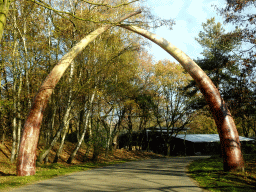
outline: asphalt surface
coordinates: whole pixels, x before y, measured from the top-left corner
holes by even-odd
[[[65,192],[69,191],[80,192],[157,192],[167,192],[171,191],[188,192],[195,192],[204,191],[203,189],[199,188],[193,180],[186,175],[186,166],[195,159],[206,158],[206,156],[195,156],[193,157],[186,157],[164,158],[130,162],[95,169],[87,171],[79,172],[42,181],[32,185],[29,185],[12,190],[12,192]]]

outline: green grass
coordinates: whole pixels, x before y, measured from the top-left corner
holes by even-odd
[[[212,157],[207,159],[199,160],[192,162],[189,166],[189,173],[193,179],[195,179],[199,184],[199,186],[207,190],[214,191],[220,191],[245,192],[256,191],[256,155],[255,154],[251,155],[244,155],[245,163],[246,169],[245,167],[245,172],[224,172],[223,169],[222,158],[218,157]]]
[[[123,163],[129,160],[118,160],[118,161],[99,163],[101,162],[96,163],[90,162],[84,164],[78,165],[72,165],[70,166],[66,164],[54,163],[55,164],[42,165],[41,167],[37,167],[37,170],[35,175],[31,176],[27,176],[17,177],[16,175],[12,174],[7,175],[3,176],[0,177],[0,190],[8,190],[15,187],[19,187],[27,184],[31,184],[41,180],[49,179],[57,176],[66,175],[70,173],[81,171],[84,171],[92,169],[115,164],[119,163]]]

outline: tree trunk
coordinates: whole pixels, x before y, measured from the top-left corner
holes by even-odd
[[[78,43],[65,55],[63,57],[60,61],[52,70],[43,83],[34,99],[33,103],[26,121],[24,125],[23,131],[18,158],[17,165],[17,176],[25,176],[34,175],[36,171],[36,152],[38,140],[39,139],[40,127],[42,120],[44,111],[46,107],[48,101],[55,87],[65,71],[75,57],[92,41],[99,35],[111,27],[111,25],[106,25],[94,31],[88,35]],[[118,23],[134,15],[141,13],[141,11],[137,11],[119,19],[117,23]],[[1,27],[0,30],[1,33]]]
[[[17,151],[18,153],[20,145],[21,131],[22,126],[21,115],[21,98],[22,82],[22,76],[21,69],[19,61],[16,63],[18,64],[18,68],[20,72],[19,77],[19,86],[17,96],[17,114],[18,120],[17,135]],[[17,154],[17,153],[16,153],[15,158]]]
[[[70,117],[69,119],[71,107],[72,103],[67,109],[63,119],[62,126],[60,129],[58,136],[57,134],[57,139],[54,141],[57,141],[61,134],[62,131],[61,143],[57,152],[54,160],[53,163],[57,163],[59,157],[62,152],[64,145],[64,143],[68,129],[69,125]],[[55,143],[54,142],[52,146],[51,144],[51,148],[52,148]]]
[[[80,131],[82,131],[83,121],[84,116],[85,112],[85,109],[81,109],[83,110],[79,111],[79,115],[77,116],[79,116],[77,126],[77,141],[79,141],[80,137]]]
[[[98,159],[100,152],[100,147],[97,141],[99,141],[99,140],[98,136],[100,132],[99,131],[100,126],[99,124],[99,120],[97,117],[96,124],[96,125],[94,129],[94,135],[93,133],[94,140],[92,144],[93,146],[93,153],[92,160],[93,162],[97,162],[98,160]],[[98,114],[100,110],[99,109],[99,99],[98,102]]]
[[[5,105],[1,107],[3,108],[4,107],[6,111],[6,116],[9,117],[9,118],[4,121],[1,121],[3,130],[2,141],[2,143],[5,139],[6,133],[8,129],[12,128],[12,122],[11,118],[13,115],[13,109],[8,106],[9,105]],[[4,66],[4,62],[2,62],[2,69],[3,83],[5,83],[1,86],[5,89],[5,93],[7,100],[8,104],[10,101],[10,90],[13,88],[9,88],[8,83],[7,76],[7,72],[6,70],[7,66]],[[2,54],[1,53],[3,59],[3,52]],[[2,114],[3,116],[1,117],[4,117],[4,114]]]
[[[130,104],[128,111],[129,109],[128,120],[128,147],[129,151],[132,151],[133,138],[132,137],[133,130],[132,117],[131,118],[132,114],[132,107]]]
[[[4,144],[6,132],[6,129],[3,123],[3,122],[4,121],[0,121],[0,129],[1,133],[0,131],[1,139],[1,144]],[[2,70],[3,72],[5,65],[4,67],[4,62],[1,62],[0,75],[0,95],[2,95],[2,90],[1,92],[2,88]],[[3,109],[0,109],[0,118],[1,120],[3,119],[2,110]],[[1,54],[1,61],[3,57],[3,54]],[[1,98],[0,100],[1,102]],[[4,107],[0,107],[2,108]]]
[[[112,116],[110,122],[110,123],[106,129],[107,129],[107,138],[105,152],[105,157],[109,156],[108,155],[109,150],[111,150],[112,142],[111,143],[112,139],[111,140],[112,136],[112,132],[114,131],[112,126],[113,124],[114,110],[114,108],[112,112]]]
[[[13,85],[13,112],[14,116],[13,119],[13,126],[12,124],[13,129],[12,136],[13,136],[12,147],[11,156],[11,160],[10,158],[11,163],[13,163],[15,159],[16,154],[16,150],[17,136],[17,117],[16,119],[17,113],[17,105],[16,101],[17,103],[16,90],[16,82],[17,82],[15,77],[14,76]]]
[[[84,129],[78,142],[77,143],[76,147],[73,152],[70,156],[68,160],[67,161],[68,164],[71,164],[73,160],[76,155],[76,154],[80,147],[84,138],[88,125],[90,113],[91,111],[93,101],[95,96],[96,88],[95,89],[92,95],[88,105],[88,108],[86,116],[84,125]]]
[[[70,85],[69,91],[68,102],[66,111],[65,115],[63,119],[64,128],[63,130],[63,134],[61,139],[61,143],[57,152],[55,158],[53,162],[56,163],[58,162],[58,159],[60,155],[62,152],[64,145],[64,143],[68,129],[69,125],[70,118],[69,118],[72,105],[73,102],[71,101],[72,97],[72,83],[74,71],[74,62],[72,62],[71,65],[69,80],[69,87]]]
[[[17,92],[16,88],[17,84],[17,78],[18,74],[21,75],[21,72],[18,72],[15,65],[14,64],[19,61],[16,60],[17,56],[16,58],[17,54],[18,54],[16,49],[17,49],[18,44],[17,37],[17,33],[16,28],[15,30],[17,24],[16,23],[16,16],[14,16],[14,29],[13,33],[14,39],[13,54],[12,52],[13,62],[12,66],[13,70],[13,115],[14,113],[13,122],[13,139],[11,155],[11,159],[10,160],[12,164],[16,158],[17,150],[16,152],[17,138]]]
[[[20,35],[23,43],[24,49],[24,53],[25,53],[24,57],[25,61],[24,60],[25,72],[25,79],[27,90],[28,107],[29,110],[31,107],[30,90],[29,78],[28,71],[28,57],[26,41],[27,26],[26,25],[26,18],[23,18],[24,22],[23,20],[24,26],[23,24],[24,29],[23,27],[23,32],[21,32],[21,31],[17,26],[16,24],[16,28]]]
[[[113,130],[112,126],[113,122],[114,110],[112,106],[109,111],[108,109],[108,112],[105,112],[105,114],[102,118],[99,113],[98,115],[98,119],[102,124],[105,130],[106,134],[105,152],[105,157],[109,156],[108,155],[108,153],[110,149],[111,144],[110,144],[112,139],[111,138],[111,137]],[[112,113],[111,118],[109,123],[107,122],[106,121],[106,117],[110,115],[109,114],[112,110]]]
[[[66,132],[62,130],[65,130],[68,126],[69,119],[68,119],[71,108],[71,104],[69,108],[67,108],[65,115],[64,114],[63,120],[60,126],[58,131],[55,136],[47,150],[44,151],[40,156],[39,162],[42,163],[43,163],[44,160],[47,156],[52,148],[53,148],[60,137],[62,132]]]
[[[167,156],[169,157],[171,154],[171,147],[170,143],[168,143],[166,144],[167,148]]]
[[[1,0],[0,3],[0,42],[2,39],[3,33],[6,22],[6,19],[8,14],[10,3],[13,1],[7,0]]]
[[[118,121],[115,126],[111,136],[112,142],[114,144],[113,148],[114,147],[115,150],[118,146],[117,147],[118,143],[117,141],[118,139],[117,133],[119,132],[120,128],[121,125],[124,118],[124,116],[126,112],[126,108],[124,106],[124,108],[120,110],[120,115],[118,117]]]
[[[50,123],[48,127],[47,134],[47,142],[46,146],[49,147],[50,145],[51,140],[53,137],[54,131],[55,119],[57,107],[54,105],[53,113],[51,119]],[[49,153],[45,156],[44,161],[44,163],[48,163],[49,162],[48,155],[49,157]],[[55,101],[53,98],[53,102]],[[42,163],[42,162],[43,161],[39,162]]]
[[[200,67],[182,51],[170,43],[166,40],[154,34],[135,26],[131,26],[121,25],[121,27],[125,28],[141,35],[145,37],[154,42],[160,46],[175,58],[185,69],[193,78],[196,82],[205,98],[209,106],[215,120],[217,126],[221,144],[223,157],[223,163],[224,171],[244,171],[244,162],[241,150],[241,146],[238,133],[233,119],[230,112],[227,107],[218,90],[214,85],[210,79]]]
[[[17,134],[17,130],[16,117],[14,117],[13,120],[13,136],[12,147],[11,156],[11,160],[10,158],[11,163],[13,163],[15,159],[16,151]],[[15,103],[14,105],[16,105]]]
[[[3,124],[2,126],[0,121],[0,126],[2,127],[2,131],[1,136],[2,134],[1,139],[1,144],[3,145],[5,141],[6,134],[6,130]],[[0,119],[2,117],[0,114]]]

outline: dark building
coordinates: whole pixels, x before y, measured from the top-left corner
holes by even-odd
[[[221,152],[220,139],[218,134],[180,134],[176,136],[174,144],[176,145],[175,150],[174,148],[174,153],[178,154],[191,155],[206,155],[221,154]],[[239,136],[240,141],[242,146],[246,144],[246,143],[250,143],[254,142],[254,139]]]
[[[167,137],[173,136],[170,138],[175,138],[175,136],[179,133],[186,133],[186,131],[190,128],[179,128],[175,127],[169,129],[169,136],[168,135],[167,133],[168,131],[166,127],[151,127],[139,132],[125,133],[119,135],[118,140],[118,144],[119,148],[130,148],[128,149],[135,148],[150,151],[161,154],[166,154],[167,150],[165,141]]]
[[[126,133],[119,136],[118,140],[119,148],[135,148],[150,151],[157,153],[167,155],[167,149],[165,141],[166,141],[166,137],[170,137],[169,139],[171,147],[171,155],[208,155],[221,154],[221,149],[219,135],[217,134],[186,134],[186,131],[190,128],[174,128],[169,131],[169,136],[167,133],[167,129],[164,127],[161,129],[157,127],[156,128],[152,127],[140,132],[134,132],[131,134]],[[240,141],[242,145],[242,149],[244,145],[244,149],[248,143],[254,143],[256,141],[253,139],[240,136]],[[177,134],[182,132],[185,134]]]

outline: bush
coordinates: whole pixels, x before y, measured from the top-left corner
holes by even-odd
[[[256,152],[256,144],[250,143],[244,143],[246,144],[242,144],[242,152],[245,154],[255,154]]]

